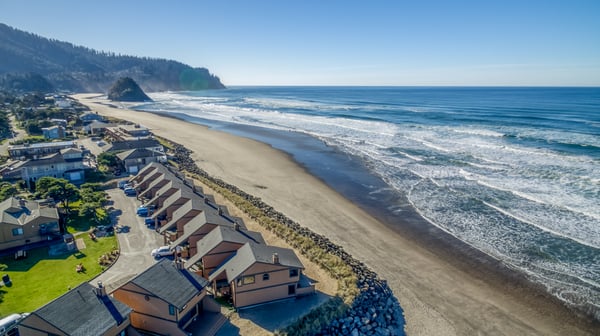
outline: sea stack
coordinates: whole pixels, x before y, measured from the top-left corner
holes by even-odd
[[[108,99],[114,101],[140,102],[145,101],[151,101],[151,98],[148,97],[139,86],[132,78],[126,77],[122,77],[115,82],[111,87],[108,92]]]

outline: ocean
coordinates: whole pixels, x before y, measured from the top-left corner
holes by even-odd
[[[412,225],[434,226],[526,276],[563,301],[593,313],[600,319],[600,88],[431,87],[235,87],[224,90],[151,94],[154,102],[137,105],[135,109],[172,115],[228,132],[265,142],[288,153],[309,171],[392,227],[411,218]]]

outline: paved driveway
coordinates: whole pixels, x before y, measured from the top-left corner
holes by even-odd
[[[23,139],[27,136],[27,133],[22,129],[17,128],[17,122],[14,116],[11,114],[9,118],[11,124],[12,132],[13,137],[6,140],[4,143],[0,144],[0,155],[8,155],[8,147],[10,146],[10,142]]]
[[[113,219],[115,223],[128,229],[120,233],[116,233],[120,246],[120,255],[117,261],[106,271],[90,282],[91,284],[96,285],[99,280],[106,286],[108,292],[111,292],[132,278],[136,275],[141,273],[157,261],[150,254],[151,250],[159,246],[163,245],[163,237],[151,229],[148,229],[144,223],[142,217],[137,216],[135,211],[140,203],[133,197],[125,196],[121,189],[116,188],[108,191],[109,196],[114,203],[113,206],[115,210],[113,214]]]

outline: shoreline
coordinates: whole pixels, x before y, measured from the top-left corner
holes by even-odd
[[[476,258],[474,253],[465,250],[455,243],[461,241],[446,233],[435,232],[432,228],[412,227],[408,222],[398,228],[382,224],[383,218],[376,219],[313,176],[306,169],[295,162],[291,156],[263,143],[214,130],[169,116],[116,108],[104,105],[97,94],[87,95],[75,95],[79,101],[102,114],[143,124],[159,135],[184,145],[195,152],[192,156],[199,166],[213,176],[218,177],[263,200],[299,223],[343,246],[347,251],[369,266],[388,282],[405,313],[407,334],[412,335],[430,335],[434,334],[457,335],[481,333],[490,334],[593,334],[594,324],[578,316],[572,311],[535,285],[497,261]]]

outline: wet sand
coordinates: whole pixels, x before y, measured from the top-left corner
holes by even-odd
[[[199,166],[210,174],[253,194],[302,225],[328,237],[370,267],[389,283],[404,310],[407,323],[406,330],[409,335],[592,335],[598,327],[579,317],[545,293],[499,263],[475,251],[435,228],[419,228],[407,217],[406,225],[391,229],[310,174],[286,154],[260,142],[212,130],[206,127],[159,115],[108,106],[97,94],[81,94],[74,97],[102,115],[120,118],[144,125],[156,134],[182,144],[194,152],[192,156]]]

